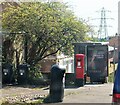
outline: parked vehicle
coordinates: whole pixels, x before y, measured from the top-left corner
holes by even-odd
[[[114,85],[113,90],[113,100],[112,100],[114,104],[120,104],[120,58],[119,60],[116,72],[115,73]]]

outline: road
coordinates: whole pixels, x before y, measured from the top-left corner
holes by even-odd
[[[92,85],[90,84],[86,85],[83,87],[78,88],[74,89],[76,88],[71,88],[65,89],[65,95],[64,99],[62,103],[111,103],[112,101],[112,92],[113,84],[109,83],[107,84],[92,84]]]

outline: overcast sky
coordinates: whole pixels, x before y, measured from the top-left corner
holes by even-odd
[[[117,34],[118,28],[118,3],[120,0],[63,0],[63,2],[66,2],[75,14],[76,16],[84,19],[90,24],[93,26],[98,26],[93,28],[96,30],[97,32],[100,24],[100,19],[95,19],[97,18],[101,18],[101,14],[100,13],[102,12],[100,12],[102,9],[104,7],[106,11],[106,18],[112,18],[115,20],[110,19],[106,19],[107,24],[109,27],[107,28],[108,32],[108,34],[109,36],[114,35],[115,35],[116,32]],[[110,12],[107,12],[108,11]]]

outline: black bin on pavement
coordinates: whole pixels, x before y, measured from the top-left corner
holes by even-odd
[[[28,75],[28,65],[26,64],[23,64],[19,65],[17,69],[18,69],[17,78],[18,85],[19,84],[26,84],[27,83]]]
[[[63,101],[64,93],[64,89],[63,78],[65,73],[65,69],[61,68],[57,65],[56,64],[52,66],[51,70],[51,74],[50,77],[51,75],[50,82],[50,89],[48,97],[44,99],[44,102],[47,103],[62,102]]]
[[[10,65],[12,64],[6,63],[2,65],[2,83],[5,84],[10,84],[12,81],[13,75],[13,71],[12,67],[14,66]]]

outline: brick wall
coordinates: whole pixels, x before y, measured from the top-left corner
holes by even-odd
[[[54,59],[45,59],[41,61],[40,60],[40,64],[42,68],[41,67],[41,72],[46,73],[50,73],[51,66],[56,63],[56,60]]]
[[[111,38],[109,41],[109,45],[113,47],[116,46],[114,47],[119,49],[116,51],[115,58],[117,62],[118,58],[118,51],[120,51],[120,36],[116,35],[116,36]]]
[[[114,44],[117,49],[118,47],[118,36],[114,36],[116,37],[112,37],[109,41],[109,45],[113,47],[114,47]]]

